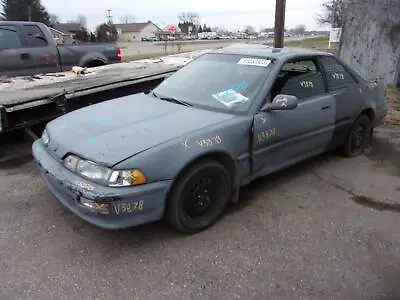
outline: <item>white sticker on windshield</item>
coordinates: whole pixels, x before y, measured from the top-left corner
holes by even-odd
[[[212,97],[214,98],[223,104],[228,107],[232,107],[234,105],[238,103],[246,102],[250,99],[232,89],[229,89],[224,91],[213,94]]]
[[[271,62],[271,61],[267,59],[255,58],[241,58],[238,62],[237,64],[242,65],[250,65],[254,66],[267,67]]]

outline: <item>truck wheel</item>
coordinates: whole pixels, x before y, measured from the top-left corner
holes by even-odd
[[[166,218],[170,225],[179,231],[186,233],[194,233],[199,232],[213,225],[219,218],[224,211],[229,201],[230,193],[232,191],[231,184],[231,179],[224,167],[220,163],[213,161],[205,161],[191,167],[179,176],[178,180],[171,190],[167,205]]]
[[[85,64],[83,67],[91,68],[93,67],[97,67],[105,65],[105,63],[104,62],[99,60],[94,60],[96,61],[91,61]]]
[[[354,123],[351,129],[345,142],[342,146],[340,150],[342,155],[346,157],[352,157],[357,156],[363,154],[366,147],[370,141],[371,135],[373,130],[373,126],[370,119],[367,115],[363,114],[358,117],[358,118]]]

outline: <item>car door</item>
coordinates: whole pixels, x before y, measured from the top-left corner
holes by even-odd
[[[22,28],[25,34],[26,40],[26,56],[28,54],[32,64],[31,67],[31,74],[44,73],[52,73],[61,71],[60,61],[58,52],[57,48],[54,43],[49,43],[46,38],[46,35],[44,34],[39,26],[32,24],[26,24],[22,26]]]
[[[29,73],[30,64],[25,58],[24,54],[23,43],[24,38],[20,34],[17,27],[12,25],[0,25],[0,75],[10,76],[21,75],[25,75]]]
[[[331,144],[329,148],[334,148],[343,143],[353,123],[360,112],[363,104],[361,96],[361,92],[359,84],[356,79],[346,68],[343,64],[334,57],[326,56],[322,56],[320,59],[322,67],[326,75],[328,89],[328,93],[334,98],[335,104],[335,132]]]
[[[272,101],[275,96],[280,94],[297,96],[298,100],[298,107],[292,110],[286,110],[265,112],[261,111],[255,115],[253,129],[253,160],[254,172],[260,176],[270,173],[323,152],[331,139],[334,127],[334,114],[335,110],[333,96],[328,94],[322,71],[317,58],[311,58],[292,60],[284,64],[271,89],[266,101]]]

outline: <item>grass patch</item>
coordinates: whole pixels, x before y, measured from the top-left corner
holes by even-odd
[[[308,38],[301,40],[293,40],[285,42],[284,46],[287,47],[311,48],[323,49],[327,49],[328,47],[329,41],[329,37],[315,37],[313,38]]]
[[[388,87],[387,94],[388,98],[389,110],[387,115],[385,119],[385,123],[393,125],[400,125],[400,88]]]

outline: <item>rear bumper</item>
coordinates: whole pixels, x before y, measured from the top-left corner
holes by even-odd
[[[37,140],[32,147],[34,157],[39,167],[41,176],[48,188],[57,200],[73,213],[88,222],[99,227],[109,229],[117,229],[131,227],[159,220],[163,218],[167,194],[172,183],[172,180],[158,182],[147,184],[142,186],[125,188],[111,188],[98,185],[86,180],[63,167],[60,162],[51,156],[40,140]],[[96,211],[82,204],[82,200],[87,199],[102,207],[102,212]]]

